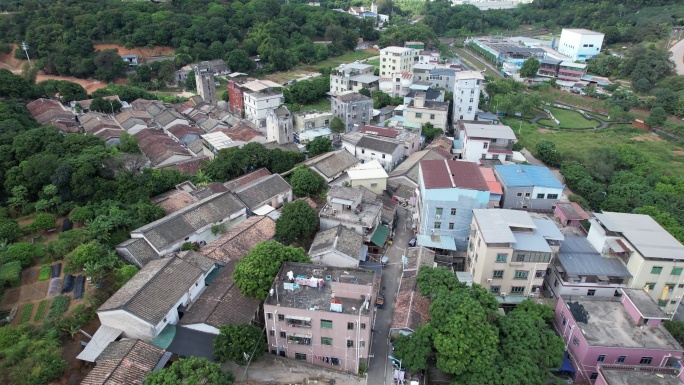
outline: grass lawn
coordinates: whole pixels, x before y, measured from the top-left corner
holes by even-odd
[[[375,67],[379,67],[380,63],[380,60],[378,59],[375,59],[371,60],[367,60],[365,63],[370,65],[374,65]]]
[[[330,110],[331,108],[331,104],[330,99],[326,98],[322,98],[318,102],[310,104],[302,105],[301,104],[300,111],[306,111],[315,110],[319,111]]]
[[[555,143],[559,151],[563,154],[569,154],[588,162],[590,153],[598,148],[611,147],[622,144],[626,144],[639,150],[659,165],[662,172],[679,177],[684,177],[684,145],[671,140],[666,140],[652,133],[626,125],[615,125],[604,130],[596,131],[580,131],[548,130],[532,124],[526,121],[522,121],[522,128],[519,134],[520,119],[505,119],[505,123],[513,129],[523,146],[534,154],[536,145],[539,141],[547,140]]]
[[[539,123],[552,127],[576,129],[587,128],[592,128],[600,125],[600,123],[596,121],[587,119],[579,113],[575,111],[568,110],[551,107],[548,108],[555,118],[559,120],[560,125],[557,125],[552,119],[541,119]]]

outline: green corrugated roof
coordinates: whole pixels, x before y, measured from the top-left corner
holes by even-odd
[[[389,236],[390,230],[387,226],[379,225],[376,229],[371,239],[371,242],[376,245],[380,247],[384,246]]]

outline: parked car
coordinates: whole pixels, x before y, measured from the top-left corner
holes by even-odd
[[[291,79],[289,82],[289,84],[295,84],[297,80],[295,79]]]
[[[411,247],[415,247],[417,243],[417,238],[413,237],[415,238],[410,239],[408,243],[408,246]]]

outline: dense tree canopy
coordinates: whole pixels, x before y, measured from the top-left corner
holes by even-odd
[[[307,167],[301,166],[295,169],[290,178],[290,183],[295,194],[299,196],[308,196],[319,193],[323,187],[324,181],[321,176]],[[330,143],[329,139],[327,143]]]
[[[213,343],[215,356],[220,362],[233,361],[240,365],[244,365],[251,359],[255,360],[262,356],[268,347],[264,338],[262,329],[256,326],[248,324],[227,324],[220,327],[219,335],[215,338]]]
[[[314,157],[321,154],[335,150],[333,149],[332,142],[327,138],[323,136],[314,139],[306,144],[306,147],[309,157]]]
[[[275,239],[284,244],[292,244],[296,242],[299,246],[308,243],[314,236],[318,227],[319,220],[316,212],[305,200],[298,200],[287,204],[283,208],[280,216],[276,221]],[[298,175],[315,176],[319,176],[307,169],[308,174],[301,170]],[[297,184],[299,188],[304,187],[299,185],[297,180]]]
[[[219,364],[210,361],[205,358],[199,357],[189,357],[173,362],[170,367],[152,372],[145,377],[143,385],[232,385],[234,380],[232,373],[224,371]]]
[[[236,284],[243,295],[261,299],[265,299],[267,296],[274,279],[278,272],[282,263],[287,261],[308,263],[311,260],[303,249],[283,245],[274,241],[258,243],[245,257],[238,261],[233,275]]]

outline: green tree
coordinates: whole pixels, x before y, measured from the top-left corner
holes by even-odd
[[[121,111],[122,105],[119,101],[115,100],[107,100],[103,98],[99,97],[92,101],[90,106],[90,110],[95,111],[111,114],[116,113]]]
[[[550,166],[556,166],[560,165],[561,157],[554,143],[549,141],[542,141],[536,144],[536,150],[539,160]]]
[[[426,266],[421,266],[419,273],[416,279],[416,283],[422,296],[428,296],[435,295],[443,291],[452,291],[465,288],[465,284],[459,282],[454,273],[447,269],[442,267],[434,268]]]
[[[93,58],[96,69],[94,76],[97,79],[107,81],[113,81],[118,77],[123,76],[127,65],[120,57],[117,50],[113,49],[108,49],[97,52]]]
[[[434,328],[433,342],[437,355],[437,367],[447,373],[466,378],[488,371],[492,364],[497,353],[499,340],[497,328],[488,322],[487,313],[483,307],[464,290],[445,292],[439,293],[433,300],[430,308],[431,322]]]
[[[366,96],[370,98],[371,96],[371,91],[366,88],[363,88],[358,91],[359,94]]]
[[[318,216],[313,208],[306,202],[301,200],[286,204],[283,208],[280,216],[276,221],[275,239],[284,244],[291,244],[295,242],[301,245],[313,238],[318,227]],[[307,181],[306,186],[300,185],[299,180],[296,185],[306,191],[310,191],[310,185]],[[304,171],[300,171],[299,175],[305,175]]]
[[[649,115],[645,121],[645,123],[653,127],[659,127],[663,125],[667,121],[668,115],[666,111],[665,111],[663,107],[658,106],[652,109]]]
[[[394,356],[402,361],[402,366],[413,372],[426,370],[428,365],[428,358],[432,352],[432,336],[433,330],[431,324],[426,324],[417,328],[413,333],[407,336],[402,334],[395,340]]]
[[[247,324],[227,324],[220,327],[219,335],[215,337],[213,344],[215,357],[221,362],[233,361],[240,365],[244,365],[250,360],[255,360],[261,357],[263,353],[268,347],[265,340],[262,329],[256,326]]]
[[[0,240],[10,242],[22,236],[23,232],[20,227],[16,220],[8,218],[0,218]]]
[[[307,152],[309,157],[314,157],[321,154],[332,151],[334,150],[331,141],[327,138],[323,136],[320,136],[309,142],[306,145]]]
[[[537,76],[537,73],[540,67],[540,63],[535,57],[530,57],[523,63],[520,69],[520,76],[527,78],[533,77]]]
[[[308,196],[316,194],[321,191],[324,184],[323,178],[318,174],[305,166],[301,166],[295,169],[290,178],[290,183],[295,194],[299,196]]]
[[[66,256],[67,266],[64,268],[68,271],[76,271],[82,269],[88,263],[97,263],[105,255],[105,251],[102,245],[96,241],[91,241],[91,242],[77,246],[73,251]]]
[[[126,132],[121,134],[120,139],[119,149],[123,152],[130,153],[139,153],[140,151],[138,145],[136,136],[131,135]]]
[[[115,279],[116,285],[115,283],[116,288],[120,288],[134,276],[139,271],[137,267],[132,265],[125,265],[115,270]]]
[[[230,70],[234,72],[241,72],[248,73],[254,70],[257,64],[252,60],[247,52],[241,49],[236,49],[226,54],[225,59],[227,65]]]
[[[53,229],[57,227],[56,220],[55,216],[52,214],[44,213],[40,213],[35,216],[34,220],[28,227],[33,231],[37,231],[44,230]]]
[[[3,263],[16,262],[20,262],[23,268],[30,266],[33,260],[37,255],[37,246],[30,243],[24,242],[20,242],[11,244],[7,249],[0,254]]]
[[[422,133],[425,137],[426,142],[428,143],[432,141],[435,137],[444,133],[442,129],[436,128],[430,123],[426,123],[422,125]]]
[[[146,376],[143,385],[233,385],[234,378],[231,372],[227,372],[222,370],[220,365],[210,361],[202,357],[191,357],[177,360],[169,367],[151,373]]]
[[[284,246],[274,241],[260,242],[243,258],[237,262],[233,275],[235,283],[243,295],[264,300],[267,296],[274,279],[278,272],[282,263],[287,261],[307,263],[311,260],[303,249],[289,246]]]
[[[339,137],[339,135],[345,132],[346,132],[346,128],[343,122],[338,116],[334,116],[330,122],[330,129],[332,133]]]
[[[190,70],[187,75],[186,77],[184,86],[187,91],[192,91],[196,90],[196,83],[195,74],[194,70]]]
[[[3,369],[1,376],[3,383],[10,385],[41,385],[50,383],[59,378],[67,366],[67,362],[61,358],[61,345],[58,331],[52,327],[44,331],[36,329],[28,325],[16,326],[8,325],[0,329],[4,335],[14,335],[9,340],[0,335],[0,365]]]
[[[684,343],[684,322],[674,320],[670,321],[663,321],[664,326],[670,333],[680,344]]]
[[[28,97],[32,92],[32,86],[25,79],[20,76],[14,74],[10,71],[6,69],[0,69],[0,96],[5,97]]]

